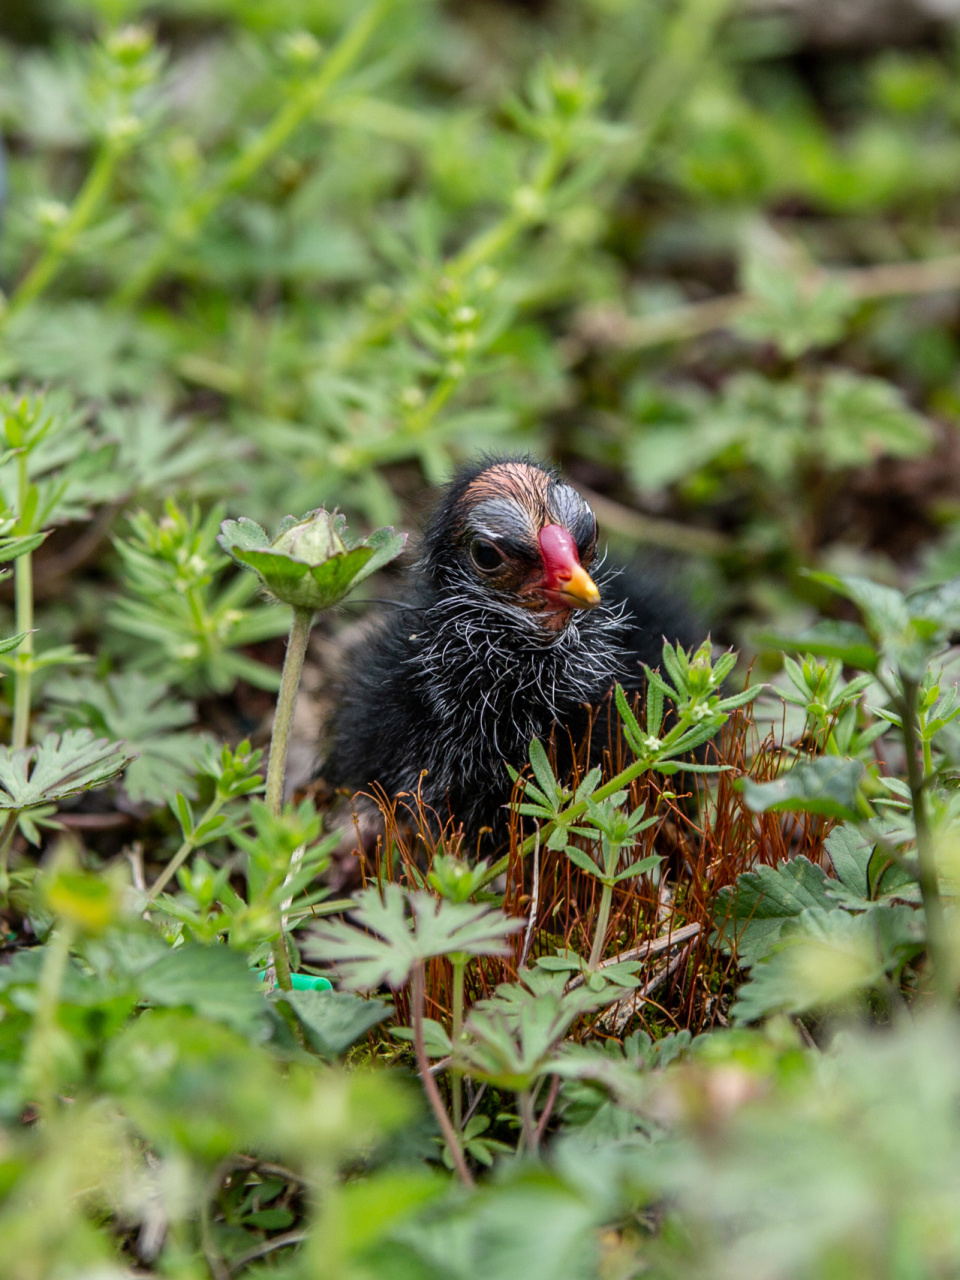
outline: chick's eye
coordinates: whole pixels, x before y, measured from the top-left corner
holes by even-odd
[[[503,560],[502,554],[493,543],[483,539],[475,539],[470,546],[470,554],[475,566],[483,572],[490,572],[498,568]]]

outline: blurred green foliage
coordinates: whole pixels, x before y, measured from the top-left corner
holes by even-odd
[[[944,19],[917,46],[819,51],[780,13],[714,0],[548,0],[541,4],[411,0],[36,0],[0,12],[0,129],[7,145],[0,253],[0,561],[12,563],[0,651],[5,683],[0,784],[0,1259],[9,1280],[117,1280],[128,1276],[448,1280],[670,1277],[939,1277],[960,1268],[955,900],[958,893],[956,679],[945,654],[957,627],[950,580],[960,564],[960,265],[955,218],[960,168],[960,41]],[[469,866],[441,848],[416,888],[337,901],[316,880],[336,850],[311,799],[273,813],[263,802],[258,740],[290,618],[216,547],[221,517],[236,508],[274,528],[286,512],[341,506],[355,527],[412,522],[425,489],[481,450],[525,450],[556,461],[597,496],[601,524],[619,551],[694,549],[683,567],[724,636],[741,641],[766,623],[761,660],[777,670],[797,732],[784,731],[789,771],[742,788],[752,812],[841,821],[827,840],[830,871],[802,858],[751,868],[717,898],[713,942],[750,973],[710,992],[726,1030],[594,1038],[591,1018],[647,980],[649,956],[604,965],[612,892],[619,881],[668,875],[660,852],[636,859],[636,838],[654,819],[619,790],[647,772],[694,774],[713,769],[671,756],[704,744],[756,691],[720,693],[735,659],[670,651],[639,722],[623,702],[629,777],[567,790],[535,743],[524,816],[544,819],[544,847],[597,889],[590,960],[558,947],[464,1008],[465,973],[529,928],[486,894],[502,864]],[[346,965],[347,986],[394,986],[434,1116],[375,1030],[392,1006],[348,992],[265,992],[257,974],[279,932],[297,965],[307,922],[348,908],[356,921],[315,926],[302,954]],[[452,1017],[424,998],[427,966],[450,965]],[[664,692],[681,710],[663,730]]]

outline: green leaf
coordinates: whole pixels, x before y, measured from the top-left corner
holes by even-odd
[[[0,748],[0,809],[23,809],[38,805],[53,803],[80,792],[102,786],[117,776],[136,756],[127,753],[125,744],[95,738],[89,730],[71,730],[61,734],[47,734],[37,747],[14,750],[6,747]]]
[[[354,586],[371,576],[400,555],[407,541],[407,533],[395,533],[390,527],[375,530],[365,541],[367,546],[373,548],[374,553],[354,577]]]
[[[328,921],[314,928],[304,942],[304,952],[313,958],[332,964],[338,971],[342,985],[351,990],[373,990],[385,983],[395,990],[404,985],[414,964],[429,958],[458,952],[473,955],[506,955],[509,951],[508,935],[522,928],[524,924],[484,905],[438,901],[428,892],[404,892],[399,886],[387,884],[382,895],[374,888],[354,894],[355,907],[348,913],[360,928],[342,921]]]
[[[194,822],[192,810],[188,800],[182,793],[177,793],[171,802],[170,806],[178,820],[184,840],[190,839],[194,831]]]
[[[450,1038],[442,1024],[433,1019],[425,1017],[422,1022],[424,1046],[429,1057],[437,1059],[448,1056],[451,1052],[452,1047]],[[390,1031],[393,1038],[412,1043],[414,1039],[414,1030],[409,1027],[395,1027]]]
[[[748,807],[755,812],[779,811],[802,812],[843,819],[855,819],[857,815],[859,786],[866,769],[861,761],[836,757],[820,757],[799,764],[783,776],[771,782],[759,783],[744,778],[739,784]]]
[[[766,632],[758,636],[758,642],[766,647],[817,656],[841,659],[847,666],[866,671],[875,671],[878,660],[878,653],[865,629],[857,623],[823,620],[795,636],[787,636]]]
[[[554,804],[558,785],[544,747],[538,738],[534,737],[530,743],[529,752],[529,758],[531,766],[541,791],[545,803],[549,805]]]
[[[760,866],[739,876],[735,886],[723,889],[718,896],[713,916],[719,937],[727,948],[735,951],[738,964],[748,968],[768,954],[779,938],[785,924],[809,908],[836,909],[828,893],[829,882],[822,869],[804,857],[797,857],[774,867]]]
[[[586,851],[569,844],[566,848],[566,854],[571,862],[586,873],[596,877],[602,877],[604,873],[597,863]]]
[[[289,1210],[281,1208],[267,1208],[247,1214],[244,1219],[245,1223],[259,1229],[273,1231],[284,1229],[292,1225],[295,1220],[294,1214]]]
[[[869,866],[875,846],[853,826],[846,823],[832,830],[825,842],[825,847],[839,881],[849,892],[867,900],[872,896],[869,881]]]
[[[828,279],[811,284],[799,263],[790,260],[790,254],[767,253],[765,245],[749,245],[742,270],[743,284],[752,304],[736,324],[741,333],[749,339],[775,342],[789,360],[795,359],[811,348],[832,345],[843,336],[847,317],[855,305],[841,281]]]
[[[40,547],[49,535],[49,530],[21,536],[0,537],[0,562],[7,562],[18,559],[22,555],[30,553]]]
[[[153,1005],[171,1008],[190,1007],[202,1016],[221,1022],[245,1034],[251,1034],[265,1022],[265,1009],[260,985],[241,954],[222,945],[206,946],[189,943],[171,950],[139,974],[138,986],[142,999]]]
[[[808,908],[788,926],[773,954],[753,966],[749,981],[740,988],[732,1013],[737,1021],[753,1021],[775,1012],[797,1013],[839,1003],[882,984],[887,975],[896,975],[905,963],[923,949],[922,916],[907,905],[884,905],[862,914],[819,908]]]
[[[221,525],[221,533],[218,540],[222,546],[232,554],[242,551],[269,550],[270,540],[265,530],[253,520],[246,517],[241,517],[236,520],[224,520]]]
[[[820,387],[818,448],[825,464],[832,468],[865,466],[885,455],[912,457],[926,452],[932,442],[931,426],[926,420],[909,408],[900,389],[888,381],[858,374],[848,370],[835,369],[827,373]]]
[[[263,529],[250,520],[223,521],[218,542],[238,563],[257,572],[265,586],[278,600],[297,608],[324,610],[336,604],[358,583],[397,556],[404,546],[406,534],[395,534],[391,528],[379,529],[369,538],[349,548],[345,542],[346,530],[344,518],[321,508],[296,521],[284,521],[276,539],[271,543]]]
[[[23,632],[8,638],[0,640],[0,654],[6,653],[17,648],[27,636],[28,632]]]
[[[364,999],[346,992],[310,990],[300,991],[281,992],[277,998],[284,1000],[291,1007],[304,1028],[312,1046],[325,1059],[332,1060],[340,1056],[372,1027],[385,1019],[392,1011],[392,1006],[383,1001],[375,999]]]
[[[139,756],[127,770],[123,786],[131,801],[166,805],[172,793],[180,791],[195,799],[194,775],[199,757],[214,745],[210,734],[181,730],[193,724],[196,714],[192,704],[173,696],[168,682],[134,671],[124,671],[101,680],[85,675],[64,676],[47,686],[48,699],[57,709],[60,724],[70,728],[85,727],[99,735],[125,741]]]
[[[632,864],[615,876],[615,883],[642,875],[660,865],[662,861],[662,856],[654,854],[646,857]]]

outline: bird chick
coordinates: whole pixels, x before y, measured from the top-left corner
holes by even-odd
[[[372,636],[352,654],[322,773],[328,783],[356,791],[377,784],[391,797],[420,790],[423,803],[444,819],[451,812],[472,843],[484,826],[503,835],[511,782],[506,766],[522,767],[532,737],[548,738],[555,725],[579,741],[587,729],[590,714],[619,680],[629,692],[642,686],[642,662],[657,666],[664,637],[692,644],[695,634],[683,611],[648,580],[629,582],[616,571],[597,567],[597,521],[588,503],[556,474],[523,458],[481,462],[462,472],[449,487],[425,532],[421,559],[412,569],[403,606],[382,621]]]

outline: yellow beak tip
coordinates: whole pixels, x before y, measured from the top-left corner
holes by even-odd
[[[590,576],[582,568],[578,567],[571,573],[569,580],[564,583],[560,593],[573,608],[591,609],[597,607],[601,602],[601,596],[598,588]]]

